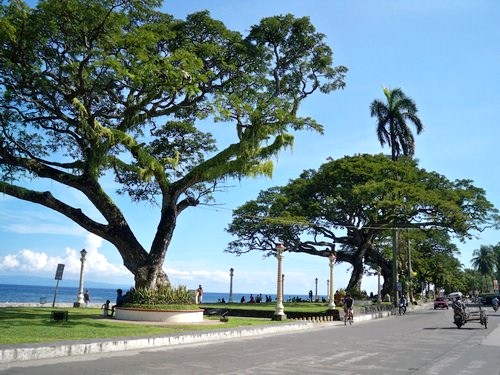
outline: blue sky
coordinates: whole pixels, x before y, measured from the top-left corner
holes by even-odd
[[[298,17],[309,16],[319,32],[323,32],[334,52],[335,64],[349,67],[345,89],[328,95],[315,95],[301,107],[302,114],[314,117],[326,127],[324,137],[311,133],[297,133],[294,150],[284,151],[276,161],[273,178],[247,179],[230,183],[231,188],[216,197],[220,206],[195,208],[181,214],[164,266],[172,282],[194,288],[201,283],[206,291],[223,292],[229,290],[229,268],[235,268],[233,287],[237,293],[274,293],[276,289],[276,260],[253,253],[237,257],[223,252],[231,238],[224,230],[231,219],[231,211],[248,200],[254,199],[260,190],[285,183],[305,169],[317,168],[329,157],[337,158],[358,153],[389,153],[389,148],[381,149],[375,134],[375,120],[369,116],[370,101],[383,98],[382,87],[400,88],[416,102],[425,130],[416,139],[416,156],[422,168],[440,173],[451,179],[469,178],[486,191],[489,200],[500,208],[499,179],[496,164],[500,158],[499,141],[500,75],[500,1],[387,1],[289,0],[285,1],[205,0],[165,1],[163,10],[180,18],[195,11],[208,9],[213,17],[244,34],[263,17],[291,13]],[[79,251],[83,248],[89,251],[84,280],[111,282],[127,288],[133,283],[131,274],[123,268],[121,257],[112,245],[86,232],[62,216],[45,208],[0,195],[0,275],[20,275],[25,282],[31,276],[45,276],[53,279],[58,262],[66,264],[64,280],[79,279]],[[315,278],[318,278],[318,294],[326,294],[326,283],[329,273],[328,260],[296,254],[285,254],[283,269],[285,276],[285,294],[306,294],[309,289],[315,290]],[[153,207],[129,204],[126,198],[120,196],[126,214],[142,243],[148,248],[156,225],[157,212]],[[461,262],[469,268],[473,249],[500,242],[496,231],[489,230],[478,234],[478,239],[459,244]],[[346,287],[349,276],[349,266],[336,265],[334,288]],[[48,183],[43,186],[75,201],[82,199],[79,195]],[[376,293],[376,281],[373,277],[362,284],[364,289]],[[88,209],[83,199],[79,204]],[[215,127],[212,133],[221,134]]]

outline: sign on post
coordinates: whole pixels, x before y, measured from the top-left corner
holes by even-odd
[[[63,264],[58,264],[58,265],[55,276],[55,280],[57,280],[55,289],[54,293],[54,297],[52,307],[56,306],[55,305],[59,280],[62,280],[63,273],[65,265]]]
[[[63,264],[58,264],[57,270],[56,271],[55,280],[62,280],[63,273],[65,265]]]

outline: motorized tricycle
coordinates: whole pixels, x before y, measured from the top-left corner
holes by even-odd
[[[454,319],[453,323],[459,328],[460,328],[468,322],[475,322],[479,323],[484,326],[485,330],[487,327],[487,316],[485,310],[479,305],[477,310],[471,310],[468,308],[454,308]]]

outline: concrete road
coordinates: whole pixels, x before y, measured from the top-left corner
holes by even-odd
[[[471,374],[500,375],[500,312],[496,313],[490,308],[488,330],[477,323],[468,323],[459,330],[452,323],[452,310],[423,310],[411,311],[407,315],[363,322],[356,322],[350,327],[338,322],[325,324],[311,330],[292,333],[191,345],[79,357],[7,364],[0,367],[0,374],[72,375],[97,374],[117,375],[142,374],[287,374],[361,374],[372,375],[411,374],[448,375]]]

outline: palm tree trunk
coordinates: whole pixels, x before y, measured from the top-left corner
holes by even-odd
[[[398,283],[399,285],[398,268],[398,251],[399,233],[397,229],[393,229],[393,299],[393,303],[396,308],[399,300]]]

